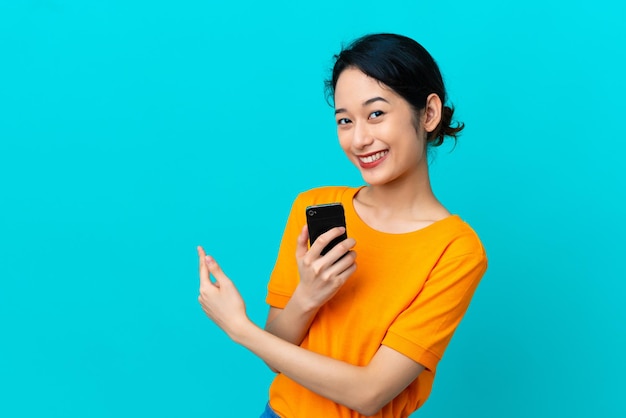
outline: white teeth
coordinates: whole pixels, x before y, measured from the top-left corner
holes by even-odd
[[[365,157],[359,157],[360,160],[365,163],[371,163],[378,160],[388,153],[388,151],[382,151],[375,154]]]

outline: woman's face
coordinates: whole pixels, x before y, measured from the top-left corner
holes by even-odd
[[[421,173],[427,173],[427,167],[425,147],[425,131],[416,126],[416,118],[413,109],[405,99],[375,79],[368,76],[358,69],[348,68],[341,73],[336,84],[334,98],[338,138],[342,148],[350,160],[360,171],[365,182],[371,185],[382,185],[409,179],[419,180]]]

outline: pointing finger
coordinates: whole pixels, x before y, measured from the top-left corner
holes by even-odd
[[[320,255],[324,249],[332,242],[340,237],[345,231],[345,227],[334,227],[319,236],[311,246],[311,252]]]
[[[207,264],[205,260],[206,258],[206,254],[204,250],[201,246],[198,246],[197,249],[199,261],[199,265],[200,285],[201,285],[210,283],[210,279],[209,270]]]

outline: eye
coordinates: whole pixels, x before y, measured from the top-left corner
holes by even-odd
[[[337,124],[340,125],[346,125],[351,122],[348,118],[341,118],[337,120]]]
[[[374,119],[379,117],[383,115],[385,113],[381,111],[375,111],[371,113],[370,112],[369,119]]]

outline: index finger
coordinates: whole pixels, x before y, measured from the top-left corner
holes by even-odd
[[[210,283],[210,275],[206,261],[206,254],[204,250],[201,246],[198,246],[197,249],[199,261],[199,266],[200,286],[204,283]]]
[[[332,242],[338,238],[345,233],[346,229],[345,227],[334,227],[322,234],[315,240],[311,246],[310,251],[317,256],[320,256],[323,250]],[[335,245],[338,243],[336,241]]]

